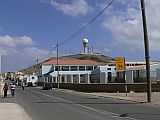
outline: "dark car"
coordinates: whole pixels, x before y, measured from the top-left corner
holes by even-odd
[[[48,90],[52,89],[52,84],[50,83],[45,83],[43,87],[43,90]]]

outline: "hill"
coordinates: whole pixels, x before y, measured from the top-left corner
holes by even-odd
[[[90,54],[75,54],[71,55],[59,56],[59,58],[68,59],[74,59],[89,60],[93,60],[97,62],[106,63],[113,61],[115,61],[115,58],[110,57],[97,53],[94,53]],[[56,57],[53,57],[47,60],[47,61],[52,59],[56,59]]]

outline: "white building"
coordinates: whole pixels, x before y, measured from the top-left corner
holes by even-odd
[[[146,77],[145,62],[143,61],[128,61],[124,64],[126,64],[126,70],[124,71],[116,71],[115,68],[115,63],[109,63],[106,65],[100,66],[96,68],[96,69],[92,71],[91,83],[132,83],[141,82],[145,82]],[[160,80],[160,77],[158,77],[160,72],[160,62],[150,62],[151,72],[150,71],[151,76],[151,80],[153,81]]]
[[[43,77],[44,77],[42,82],[50,82],[57,83],[57,77],[59,74],[59,82],[62,83],[90,83],[90,77],[92,70],[96,69],[98,65],[99,66],[105,64],[103,63],[97,62],[92,60],[88,60],[72,59],[66,59],[60,58],[62,59],[58,59],[58,63],[57,65],[57,60],[55,59],[50,60],[42,63],[42,71]],[[59,70],[58,68],[59,66]]]
[[[23,82],[27,85],[29,82],[33,84],[35,84],[37,82],[38,78],[35,74],[27,74],[29,75],[26,75],[23,77],[23,81],[21,82]]]

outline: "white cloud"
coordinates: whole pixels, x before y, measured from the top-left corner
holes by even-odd
[[[2,54],[3,55],[7,56],[11,56],[11,60],[13,56],[15,57],[16,55],[17,59],[21,59],[30,61],[34,60],[38,58],[42,58],[47,55],[48,55],[47,57],[53,56],[53,55],[55,56],[56,54],[53,50],[53,53],[49,54],[49,51],[41,49],[36,48],[34,42],[31,37],[26,36],[20,37],[12,37],[8,35],[4,35],[6,36],[0,36],[0,51]]]
[[[12,47],[16,47],[20,45],[34,45],[34,44],[33,40],[29,37],[28,36],[18,37],[12,37],[8,35],[4,35],[6,36],[0,36],[0,46]]]
[[[111,31],[114,39],[113,43],[117,43],[117,45],[124,45],[129,48],[130,47],[135,48],[135,50],[139,50],[144,48],[143,32],[142,25],[142,19],[140,7],[140,3],[134,0],[135,1],[129,2],[124,2],[120,1],[117,3],[124,7],[122,8],[123,7],[116,9],[113,5],[109,10],[109,11],[106,15],[106,19],[103,21],[102,26],[104,28]],[[160,31],[159,22],[157,22],[156,17],[156,15],[160,17],[156,11],[158,11],[158,7],[160,6],[160,1],[158,0],[153,0],[155,1],[151,1],[151,2],[153,6],[151,9],[151,3],[147,3],[146,10],[147,17],[148,33],[149,39],[150,49],[154,51],[160,50],[159,44],[157,44],[160,38]],[[153,8],[155,8],[155,12],[154,14]]]
[[[88,11],[89,11],[93,8],[85,1],[87,0],[72,0],[72,3],[68,4],[70,3],[61,3],[54,0],[42,0],[42,2],[47,3],[51,5],[57,10],[61,11],[65,14],[73,16],[84,15],[88,13]]]
[[[109,48],[105,48],[104,51],[107,52],[111,52],[113,50]]]
[[[39,49],[35,47],[27,47],[23,49],[23,52],[21,54],[21,55],[29,58],[33,60],[34,60],[38,58],[39,59],[47,55],[49,55],[49,51],[46,50],[43,50],[43,49]],[[56,55],[56,53],[53,53],[52,55]],[[51,55],[51,54],[50,55]],[[48,57],[48,56],[47,57]]]

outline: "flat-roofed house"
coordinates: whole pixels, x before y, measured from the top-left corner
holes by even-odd
[[[73,59],[69,59],[59,58],[57,62],[57,59],[53,59],[46,61],[42,63],[42,72],[43,78],[41,82],[50,82],[57,83],[57,77],[59,74],[59,82],[62,83],[90,83],[90,79],[91,71],[92,71],[98,67],[96,66],[104,65],[104,63],[93,61],[95,60],[89,60]]]

